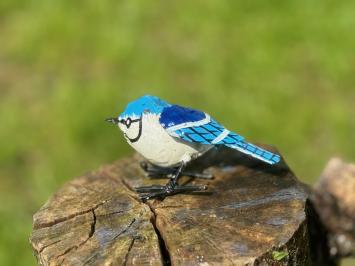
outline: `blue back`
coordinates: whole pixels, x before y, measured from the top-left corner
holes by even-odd
[[[177,105],[171,105],[171,106],[164,108],[159,121],[161,125],[165,128],[183,124],[185,123],[189,123],[199,121],[205,118],[207,116],[203,112],[188,108]]]

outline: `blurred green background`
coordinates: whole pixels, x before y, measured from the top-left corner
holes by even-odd
[[[355,161],[355,87],[355,1],[276,0],[268,1],[234,1],[220,0],[186,1],[38,0],[0,0],[0,265],[35,265],[28,239],[31,230],[32,216],[56,189],[75,176],[132,153],[119,131],[104,122],[104,118],[121,112],[128,102],[146,93],[157,95],[168,101],[205,110],[230,129],[237,131],[251,140],[276,145],[300,179],[308,183],[314,182],[329,158],[336,154],[350,161]]]

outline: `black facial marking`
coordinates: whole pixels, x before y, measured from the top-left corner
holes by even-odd
[[[127,119],[124,124],[125,124],[127,128],[129,128],[131,124],[135,122],[139,122],[139,131],[137,137],[133,138],[129,138],[126,133],[125,135],[130,142],[132,143],[136,142],[140,139],[142,132],[142,116],[138,119],[134,119],[132,120],[131,118],[127,118]]]
[[[126,120],[125,124],[128,129],[131,125],[132,121],[132,119],[128,117]]]

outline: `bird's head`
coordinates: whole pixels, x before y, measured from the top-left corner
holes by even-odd
[[[125,137],[128,141],[132,143],[138,141],[141,136],[143,128],[143,116],[152,114],[159,115],[165,107],[170,106],[168,103],[155,96],[147,95],[141,97],[136,100],[129,103],[126,107],[124,111],[116,118],[109,118],[105,121],[110,122],[118,125],[118,126],[123,132]]]

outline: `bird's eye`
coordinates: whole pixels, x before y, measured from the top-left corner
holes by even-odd
[[[125,124],[125,120],[124,119],[120,119],[119,122],[120,123]]]
[[[126,127],[129,128],[130,127],[132,122],[131,118],[127,118],[126,123]]]

